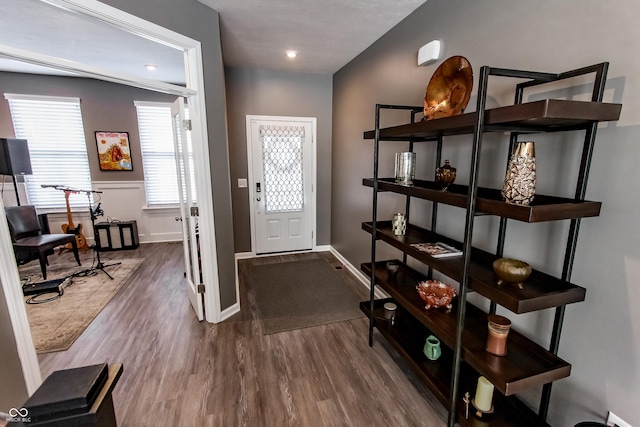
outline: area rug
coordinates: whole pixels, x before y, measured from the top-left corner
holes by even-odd
[[[359,308],[360,297],[356,293],[324,259],[315,259],[253,266],[249,270],[249,275],[255,295],[264,335],[364,317]]]
[[[143,258],[113,260],[122,264],[104,268],[113,277],[113,281],[98,269],[91,275],[73,277],[66,285],[60,298],[40,304],[25,304],[31,331],[37,353],[44,353],[62,351],[68,349],[96,317],[142,263]],[[50,255],[50,264],[47,268],[47,280],[67,277],[71,275],[91,268],[93,259],[91,252],[81,255],[82,266],[78,266],[71,254]],[[19,267],[20,276],[24,283],[37,283],[43,280],[38,261]],[[37,298],[41,300],[54,295],[50,293]],[[25,296],[25,303],[31,296]]]

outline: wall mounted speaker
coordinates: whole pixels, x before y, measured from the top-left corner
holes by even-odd
[[[439,59],[441,51],[441,42],[438,40],[433,40],[420,48],[418,52],[418,66],[427,65]]]
[[[23,139],[16,139],[0,138],[0,175],[28,175],[32,174],[32,171],[28,146],[27,140]]]

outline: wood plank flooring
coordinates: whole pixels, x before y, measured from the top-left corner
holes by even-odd
[[[128,256],[146,258],[139,269],[68,351],[40,355],[43,378],[56,370],[99,363],[123,363],[124,371],[113,396],[119,426],[266,426],[445,426],[447,414],[431,394],[408,375],[408,370],[379,335],[372,349],[367,344],[368,322],[365,318],[264,336],[261,331],[252,290],[243,278],[247,269],[256,264],[319,257],[324,257],[336,267],[341,265],[330,253],[300,254],[239,261],[242,312],[216,326],[197,321],[187,299],[183,274],[182,246],[179,242],[141,245],[137,250],[112,252],[102,256],[104,261]],[[366,297],[366,290],[344,269],[338,272]]]

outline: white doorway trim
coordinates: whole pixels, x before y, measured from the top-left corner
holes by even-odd
[[[207,290],[205,294],[209,322],[216,323],[221,321],[219,283],[213,214],[212,188],[210,174],[202,55],[200,42],[181,35],[172,31],[94,0],[45,0],[48,2],[68,10],[93,17],[127,31],[179,49],[184,50],[187,82],[187,88],[113,72],[74,62],[0,45],[0,56],[19,57],[24,61],[72,72],[89,77],[181,96],[188,96],[191,115],[195,170],[200,213],[201,256],[203,260],[203,279]],[[0,202],[0,259],[2,263],[0,278],[8,307],[27,390],[30,395],[38,388],[42,381],[40,369],[20,291],[20,283],[2,202]]]
[[[267,121],[290,121],[311,122],[312,130],[312,198],[313,202],[312,219],[312,251],[316,251],[317,227],[317,124],[317,119],[313,117],[270,116],[262,115],[246,115],[246,122],[247,165],[248,175],[248,200],[250,208],[251,248],[251,253],[253,257],[257,256],[256,251],[256,231],[255,206],[252,200],[253,183],[255,182],[252,164],[253,163],[252,156],[251,125],[252,121],[266,120]],[[274,255],[273,253],[267,255]]]
[[[0,56],[22,62],[70,72],[83,77],[98,79],[124,85],[180,96],[188,96],[197,94],[196,90],[185,87],[133,76],[122,73],[107,71],[100,68],[35,52],[29,51],[0,44]]]
[[[30,396],[40,385],[42,380],[36,351],[33,342],[22,295],[22,288],[11,243],[11,238],[6,219],[3,202],[0,197],[0,280],[16,343],[17,351],[22,367],[23,375],[27,392]]]

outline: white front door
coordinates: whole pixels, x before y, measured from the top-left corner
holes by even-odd
[[[192,144],[190,132],[190,123],[187,119],[184,98],[179,97],[172,105],[171,111],[178,178],[183,235],[183,241],[186,277],[188,286],[188,296],[192,306],[199,320],[203,320],[205,315],[202,294],[198,292],[199,285],[203,283],[202,276],[198,236],[198,209],[195,199],[196,192]]]
[[[249,193],[251,210],[253,247],[256,254],[260,254],[313,249],[315,225],[315,143],[316,122],[314,118],[247,116],[247,133],[249,164]]]

